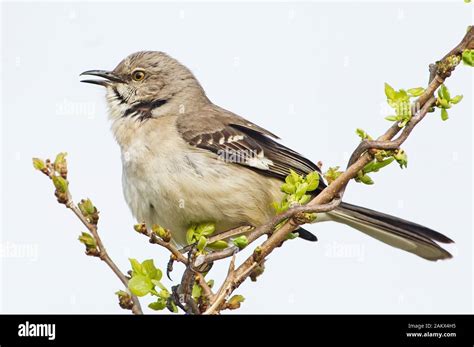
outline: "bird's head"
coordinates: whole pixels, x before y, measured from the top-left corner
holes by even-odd
[[[148,118],[153,116],[156,109],[165,105],[169,107],[186,108],[191,100],[194,104],[198,100],[207,100],[202,88],[190,70],[173,58],[162,52],[152,51],[142,51],[130,55],[120,62],[113,71],[99,70],[92,70],[84,71],[81,75],[102,77],[99,79],[87,79],[80,81],[107,87],[107,99],[112,117],[127,117]]]

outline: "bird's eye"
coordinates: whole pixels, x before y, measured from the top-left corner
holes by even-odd
[[[133,72],[132,75],[133,80],[138,81],[142,81],[145,77],[145,72],[141,70],[137,70]]]

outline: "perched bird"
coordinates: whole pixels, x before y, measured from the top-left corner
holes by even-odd
[[[135,218],[150,225],[158,224],[170,230],[175,244],[186,245],[185,234],[191,223],[214,222],[219,232],[245,225],[258,226],[268,221],[275,213],[272,203],[282,199],[281,185],[291,169],[300,174],[307,174],[314,171],[320,172],[318,166],[298,153],[277,142],[278,137],[265,129],[212,103],[191,71],[173,58],[162,52],[144,51],[127,56],[113,71],[95,70],[84,71],[81,75],[97,76],[103,78],[81,81],[105,86],[112,131],[120,147],[123,166],[123,190],[125,198]],[[433,261],[452,257],[450,253],[436,243],[453,243],[451,239],[429,228],[384,213],[342,202],[334,211],[318,215],[317,221],[333,221],[346,224],[387,244]],[[315,240],[315,236],[300,228],[299,233],[303,238]],[[316,194],[325,187],[322,177]]]

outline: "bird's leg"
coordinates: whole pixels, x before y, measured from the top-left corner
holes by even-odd
[[[167,264],[166,273],[168,278],[172,281],[171,276],[170,278],[170,274],[173,270],[173,267],[175,259],[173,255],[171,255],[169,260]]]
[[[196,246],[196,243],[192,243],[194,244],[190,244],[180,249],[179,248],[179,252],[183,254],[188,252],[191,251],[194,246]]]
[[[180,299],[180,295],[178,289],[179,289],[179,285],[176,285],[171,287],[172,291],[172,293],[170,297],[170,301],[171,300],[179,307],[185,312],[187,312],[187,310],[185,306],[182,303]]]
[[[205,263],[196,268],[195,267],[195,271],[200,272],[198,273],[204,274],[209,272],[213,266],[214,262],[208,262],[210,263]]]
[[[166,273],[168,278],[172,281],[170,274],[173,270],[173,266],[175,261],[176,261],[176,257],[173,255],[171,255],[169,260],[167,264],[167,268]],[[188,245],[178,250],[181,254],[184,254],[191,251],[196,245],[196,243],[195,243]],[[189,259],[189,253],[188,255],[188,261]]]

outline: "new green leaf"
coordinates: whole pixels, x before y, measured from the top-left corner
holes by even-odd
[[[447,110],[444,108],[442,108],[441,111],[441,118],[444,122],[445,121],[449,118]]]
[[[141,275],[134,275],[129,281],[128,286],[131,292],[135,295],[141,297],[147,295],[153,289],[153,285],[151,281],[147,276]]]
[[[151,258],[142,262],[141,266],[144,274],[151,279],[157,280],[158,281],[162,278],[162,274],[161,270],[157,269],[154,264],[154,262]]]
[[[462,55],[462,59],[464,64],[469,66],[474,67],[474,50],[471,50],[467,49],[463,51]]]
[[[41,170],[45,169],[45,162],[41,159],[37,158],[33,158],[33,165],[36,170]]]
[[[241,249],[245,248],[248,244],[248,240],[246,236],[245,235],[241,235],[233,240],[234,245]]]

